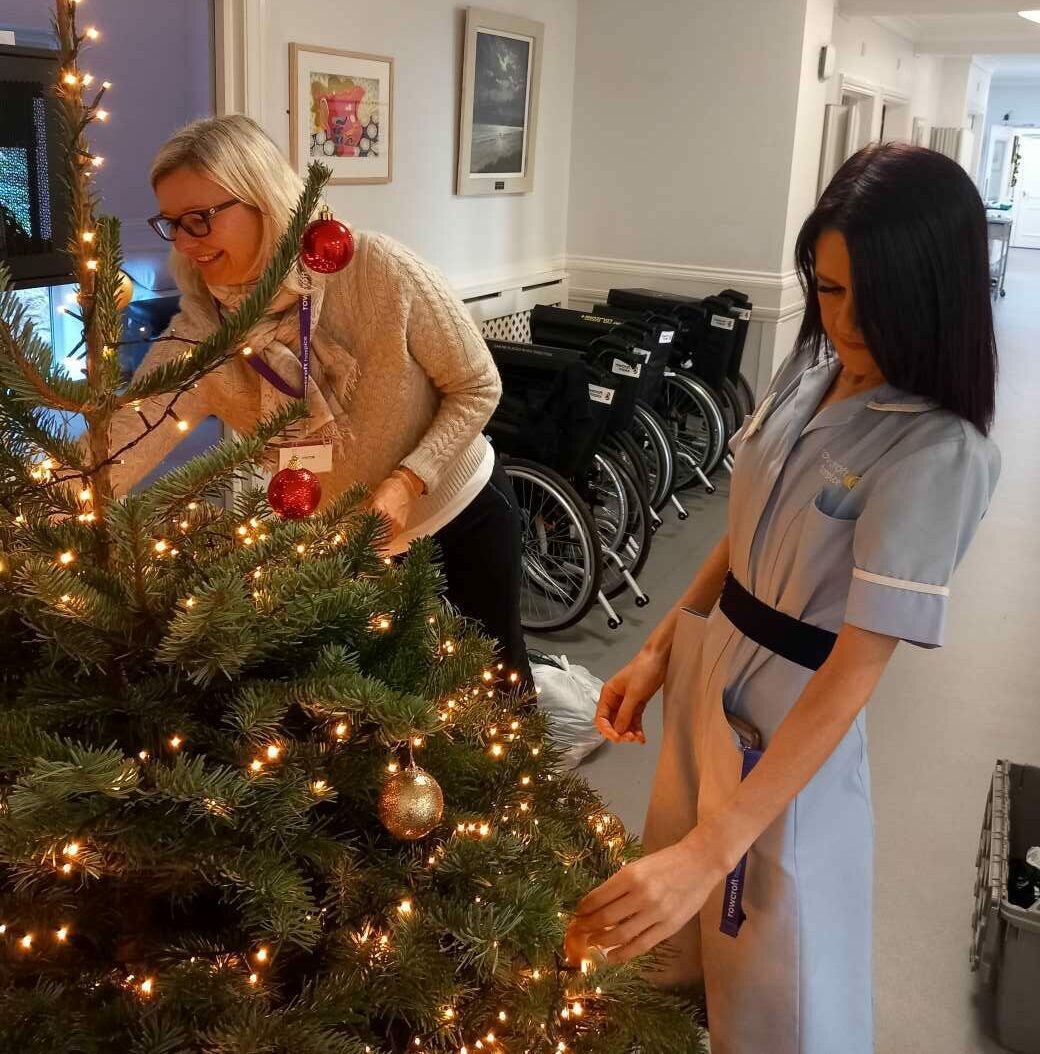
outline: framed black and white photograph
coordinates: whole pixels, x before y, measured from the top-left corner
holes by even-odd
[[[460,195],[471,195],[530,192],[533,188],[534,165],[544,24],[477,8],[469,8],[467,12],[460,123],[459,156],[457,191]]]

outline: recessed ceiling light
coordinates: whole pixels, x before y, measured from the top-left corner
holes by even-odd
[[[1019,16],[1033,22],[1040,23],[1040,9],[1032,9],[1030,10],[1023,10],[1018,12]]]

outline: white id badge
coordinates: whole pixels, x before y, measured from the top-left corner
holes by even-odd
[[[279,446],[279,470],[288,468],[294,458],[297,462],[297,467],[307,469],[316,474],[331,472],[332,466],[332,443],[312,441],[295,444],[287,444]]]

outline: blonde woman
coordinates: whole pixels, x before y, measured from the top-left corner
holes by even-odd
[[[333,444],[332,470],[320,477],[325,503],[358,481],[372,488],[372,505],[390,523],[390,553],[403,552],[414,538],[431,534],[440,544],[449,600],[500,642],[502,660],[528,684],[530,675],[519,618],[520,532],[517,504],[508,480],[482,433],[500,397],[500,379],[483,338],[440,274],[386,235],[355,231],[356,254],[346,269],[331,275],[311,274],[311,368],[305,433]],[[214,332],[223,311],[234,309],[251,290],[286,227],[302,190],[302,181],[258,125],[241,115],[195,121],[174,135],[155,158],[150,175],[160,210],[149,223],[173,247],[172,264],[182,301],[170,327],[178,337],[200,340]],[[237,356],[205,378],[178,403],[178,414],[190,428],[211,415],[243,433],[301,388],[299,278],[291,274],[271,304],[271,314],[248,335],[251,356]],[[169,418],[137,446],[118,471],[116,486],[127,490],[148,473],[184,438],[183,426]],[[137,372],[143,375],[184,350],[183,343],[156,342]],[[111,449],[117,449],[140,432],[140,418],[127,412],[114,425]],[[165,404],[158,400],[143,413],[159,416]]]

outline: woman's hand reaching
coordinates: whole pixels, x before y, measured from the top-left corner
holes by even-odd
[[[646,742],[642,721],[642,715],[649,701],[664,683],[668,662],[667,656],[645,646],[629,663],[605,683],[601,691],[595,718],[596,727],[610,742]]]
[[[680,842],[626,865],[582,900],[568,930],[565,948],[568,960],[577,965],[593,946],[605,952],[609,964],[621,964],[646,953],[677,932],[698,913],[712,890],[724,879],[727,872],[722,855],[703,832],[696,829]]]
[[[422,483],[418,477],[404,469],[398,469],[374,490],[371,496],[369,503],[372,510],[382,515],[387,521],[390,527],[390,533],[386,541],[391,541],[403,532],[409,521],[415,503],[422,493]]]

